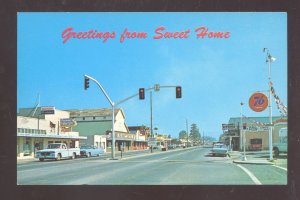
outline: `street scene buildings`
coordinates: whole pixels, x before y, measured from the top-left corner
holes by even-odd
[[[44,106],[34,108],[21,108],[18,114],[17,121],[17,134],[18,138],[17,143],[17,158],[24,158],[34,157],[35,151],[45,148],[48,144],[55,143],[65,143],[70,147],[80,147],[80,145],[89,145],[103,148],[105,152],[111,152],[112,138],[111,139],[112,121],[112,114],[111,109],[61,110],[51,107],[52,111],[50,114],[43,113]],[[240,125],[241,121],[240,117],[233,117],[229,119],[228,124],[223,124],[223,128],[224,134],[221,135],[219,140],[230,146],[231,150],[240,151],[243,146],[241,134],[241,130],[245,133],[245,145],[247,150],[252,151],[260,151],[269,149],[268,121],[269,117],[259,117],[243,118],[243,126]],[[148,149],[150,145],[148,145],[148,138],[151,137],[149,127],[143,126],[127,126],[124,111],[121,109],[115,109],[115,127],[116,141],[115,146],[117,151],[122,151]],[[287,118],[279,117],[273,117],[273,143],[279,143],[282,139],[280,136],[280,130],[287,128]],[[167,145],[171,143],[172,138],[168,138],[168,134],[157,134],[153,134],[157,142],[163,142]],[[185,144],[188,140],[183,140],[182,143]]]
[[[17,129],[17,184],[22,185],[287,185],[288,133],[294,133],[288,130],[287,61],[287,14],[267,12],[255,13],[209,13],[201,12],[165,13],[145,12],[121,13],[117,12],[107,13],[102,12],[82,13],[19,12],[17,16],[18,20]],[[36,104],[32,103],[37,96]]]
[[[111,109],[98,109],[76,110],[59,110],[52,107],[51,108],[53,112],[49,114],[42,114],[41,106],[34,108],[22,108],[18,114],[17,133],[18,138],[17,145],[17,158],[34,157],[34,151],[46,148],[47,145],[53,143],[65,143],[70,147],[80,147],[80,145],[89,145],[103,148],[106,152],[110,152],[112,143],[111,138],[112,122]],[[115,145],[118,151],[123,150],[136,150],[149,148],[147,143],[150,132],[148,127],[143,126],[136,126],[128,127],[125,122],[125,115],[122,109],[116,109],[115,116],[116,143]]]

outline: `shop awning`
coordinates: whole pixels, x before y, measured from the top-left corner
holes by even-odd
[[[65,139],[87,139],[87,137],[85,136],[72,136],[60,134],[41,134],[25,133],[17,133],[17,137],[26,137],[43,138],[48,138]]]

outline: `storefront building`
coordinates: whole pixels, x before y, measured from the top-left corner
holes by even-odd
[[[242,146],[243,139],[243,135],[245,135],[246,142],[245,143],[245,150],[250,151],[269,150],[269,117],[243,117],[243,119],[238,117],[234,118],[230,118],[228,124],[231,128],[224,132],[224,137],[227,144],[231,144],[234,150],[238,150],[236,147],[237,145],[241,151]],[[280,130],[288,127],[287,118],[285,117],[274,116],[272,119],[272,139],[273,143],[278,143],[280,140],[279,134]],[[241,119],[243,124],[240,127]]]
[[[68,147],[79,147],[79,140],[85,140],[86,137],[79,136],[79,132],[72,131],[72,128],[76,125],[70,123],[69,113],[65,111],[58,110],[54,108],[52,113],[43,114],[42,107],[35,108],[20,108],[17,118],[17,158],[33,158],[36,150],[45,149],[49,143],[66,143]]]
[[[112,140],[111,136],[112,128],[112,109],[104,109],[98,108],[100,109],[88,109],[80,110],[76,109],[68,110],[66,111],[70,112],[70,116],[75,122],[76,120],[77,126],[72,130],[80,132],[80,135],[84,136],[89,137],[97,135],[106,138],[106,151],[109,152],[111,151]],[[124,150],[130,150],[137,149],[138,143],[136,143],[137,139],[136,134],[129,131],[128,127],[125,122],[125,116],[123,110],[119,108],[115,108],[115,120],[114,124],[115,136],[115,147],[117,151]],[[146,142],[144,138],[139,138],[138,140]]]
[[[148,138],[150,135],[150,128],[145,126],[129,126],[128,128],[131,134],[135,135],[135,139],[133,147],[133,149],[147,149],[148,147]]]

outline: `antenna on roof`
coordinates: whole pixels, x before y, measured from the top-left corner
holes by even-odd
[[[37,102],[34,110],[32,114],[32,118],[34,116],[37,109],[40,105],[40,94],[38,93],[37,101],[35,102]]]

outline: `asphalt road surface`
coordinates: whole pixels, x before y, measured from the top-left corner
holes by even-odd
[[[209,148],[203,148],[197,147],[193,148],[171,150],[162,152],[157,150],[152,153],[148,150],[134,153],[124,153],[122,159],[114,160],[108,159],[104,157],[78,158],[74,160],[48,161],[40,162],[37,160],[26,162],[18,163],[17,168],[17,184],[20,185],[287,185],[287,170],[281,167],[269,165],[237,164],[233,163],[231,158],[227,157],[212,157],[208,155],[210,150]]]

